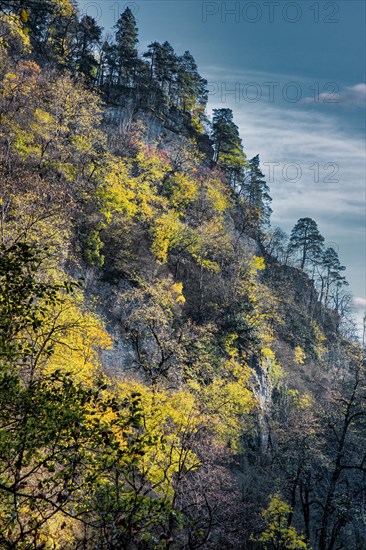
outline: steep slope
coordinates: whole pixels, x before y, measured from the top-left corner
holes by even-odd
[[[0,160],[1,164],[0,357],[0,544],[5,548],[314,548],[330,550],[336,547],[359,548],[364,547],[365,383],[361,348],[342,332],[342,317],[330,298],[333,285],[337,301],[344,281],[334,266],[324,271],[319,257],[309,256],[301,269],[296,257],[281,259],[268,226],[270,196],[256,157],[247,162],[232,113],[227,109],[215,111],[211,129],[202,109],[203,82],[187,52],[177,60],[168,44],[151,44],[147,57],[152,65],[140,64],[133,44],[118,44],[129,63],[118,66],[115,46],[107,60],[93,58],[93,49],[80,48],[80,34],[85,27],[69,1],[44,2],[38,12],[32,2],[6,4],[0,22]],[[121,22],[136,42],[134,22],[127,9]],[[320,270],[322,289],[314,276]],[[285,253],[295,244],[295,232]],[[59,49],[65,42],[76,47]]]

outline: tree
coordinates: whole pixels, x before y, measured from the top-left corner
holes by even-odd
[[[45,60],[63,64],[66,59],[62,59],[67,52],[67,48],[70,38],[71,40],[70,31],[77,20],[77,12],[74,2],[70,0],[0,0],[0,10],[9,13],[9,12],[20,16],[24,26],[29,34],[30,40],[34,54],[41,57]]]
[[[266,232],[264,236],[264,244],[266,249],[269,254],[273,256],[282,263],[287,264],[288,258],[288,246],[289,236],[279,227],[275,227],[274,229]]]
[[[59,318],[64,302],[73,285],[56,285],[45,281],[39,272],[46,256],[43,250],[23,242],[13,246],[0,248],[0,282],[2,290],[0,301],[1,334],[0,345],[0,494],[0,542],[6,548],[15,547],[19,544],[37,547],[44,522],[64,508],[77,490],[76,478],[79,470],[80,445],[85,444],[86,430],[79,428],[86,425],[87,408],[95,398],[86,389],[75,383],[67,376],[58,371],[49,376],[44,373],[45,364],[53,355],[58,344],[72,328],[70,324],[63,325]]]
[[[5,10],[0,13],[0,57],[1,75],[3,75],[9,67],[11,60],[20,60],[31,51],[29,35],[24,25],[22,18],[11,13],[6,13]]]
[[[291,512],[291,507],[286,504],[282,499],[280,494],[276,494],[271,497],[268,508],[263,513],[263,517],[267,526],[259,538],[259,542],[263,544],[263,548],[274,550],[306,550],[308,547],[301,536],[299,536],[295,528],[291,526],[288,526],[288,517]]]
[[[109,89],[113,86],[111,85],[117,83],[118,73],[118,56],[115,45],[112,43],[111,39],[105,39],[101,47],[99,63],[98,70],[97,82],[99,86],[103,88],[106,84]]]
[[[158,79],[158,73],[157,66],[158,62],[157,59],[159,55],[159,50],[161,49],[161,45],[159,42],[155,41],[148,45],[148,51],[143,54],[143,58],[149,59],[150,61],[150,81],[153,81],[154,79]]]
[[[155,88],[155,96],[153,101],[160,107],[175,107],[185,112],[190,112],[199,127],[204,116],[204,110],[207,100],[207,81],[199,75],[196,64],[192,55],[187,51],[181,56],[177,56],[172,47],[167,41],[162,44],[155,41],[148,46],[148,51],[143,54],[144,58],[149,59],[150,85],[150,91]],[[143,66],[141,65],[142,72],[144,72]]]
[[[142,55],[145,58],[150,59],[150,88],[155,92],[152,99],[155,105],[160,109],[168,108],[177,105],[179,94],[179,88],[177,88],[178,57],[175,53],[173,47],[166,41],[162,44],[155,42],[151,43],[148,47],[148,51]]]
[[[234,188],[241,176],[245,161],[245,155],[242,147],[242,143],[237,125],[233,121],[233,114],[231,109],[225,108],[213,109],[212,132],[212,137],[214,144],[214,157],[213,162],[223,169]]]
[[[338,254],[333,247],[328,247],[324,252],[321,259],[319,276],[321,281],[320,297],[320,301],[324,301],[325,306],[328,306],[332,297],[333,299],[333,305],[337,308],[339,300],[339,291],[342,286],[348,285],[345,277],[340,274],[347,268],[341,265]],[[331,295],[332,286],[335,292]]]
[[[184,520],[177,504],[174,514],[175,495],[188,472],[192,472],[201,465],[192,445],[202,420],[195,398],[186,391],[171,393],[149,388],[134,382],[120,384],[111,391],[101,373],[90,372],[91,364],[88,359],[93,345],[101,343],[104,331],[95,325],[89,313],[83,328],[83,315],[80,309],[73,316],[72,283],[56,285],[46,281],[42,268],[46,256],[43,250],[23,243],[8,248],[2,246],[0,250],[0,282],[2,290],[0,298],[0,544],[3,548],[29,547],[38,548],[45,544],[68,547],[70,542],[92,549],[99,545],[120,548],[142,539],[149,549],[160,534],[179,527]]]
[[[207,81],[199,75],[196,63],[189,51],[185,51],[183,55],[178,58],[177,85],[177,99],[183,111],[192,110],[197,104],[203,111],[207,101]]]
[[[134,85],[136,68],[138,60],[137,43],[138,45],[138,32],[136,20],[130,8],[127,7],[122,14],[115,26],[116,30],[116,44],[118,71],[118,78],[117,83],[129,87]]]
[[[364,493],[364,483],[366,471],[366,450],[364,432],[366,424],[365,371],[364,360],[354,348],[354,357],[349,372],[343,372],[341,376],[337,375],[327,389],[328,397],[323,410],[324,433],[326,437],[325,451],[328,458],[328,466],[318,486],[318,498],[321,504],[319,523],[319,533],[318,546],[319,550],[332,550],[336,542],[356,548],[361,547],[364,542],[364,517],[362,512]]]
[[[156,285],[149,285],[142,289],[135,289],[123,296],[127,313],[125,326],[126,336],[135,346],[137,361],[137,368],[141,369],[147,376],[150,384],[154,387],[159,382],[164,379],[173,379],[177,377],[177,372],[181,367],[185,355],[183,345],[189,325],[176,322],[176,326],[172,327],[171,322],[174,315],[178,318],[177,312],[185,301],[182,291],[182,285],[171,280],[165,280]]]
[[[173,88],[176,78],[178,66],[178,58],[175,53],[173,48],[169,42],[165,41],[158,50],[158,54],[156,58],[156,69],[161,86],[164,94],[169,98],[173,91]]]
[[[288,249],[290,253],[294,252],[300,255],[300,268],[303,270],[306,264],[310,262],[318,262],[321,257],[323,249],[324,238],[319,231],[316,222],[310,218],[300,218],[297,222],[292,230],[290,237],[289,245]]]
[[[102,29],[97,24],[94,18],[84,15],[78,24],[76,34],[76,43],[77,41],[75,56],[75,60],[76,70],[83,74],[88,80],[93,81],[96,79],[98,67],[98,63],[95,57],[95,47],[99,44],[102,32]]]
[[[265,181],[265,177],[260,168],[259,163],[259,155],[257,155],[249,161],[249,166],[247,170],[243,186],[243,194],[249,209],[251,223],[255,227],[259,228],[263,225],[269,224],[269,221],[272,210],[270,207],[271,198],[269,194],[269,188]]]

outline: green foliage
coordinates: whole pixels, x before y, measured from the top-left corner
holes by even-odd
[[[101,251],[102,251],[104,244],[100,236],[100,230],[96,229],[92,229],[88,236],[85,239],[84,243],[85,249],[85,253],[84,251],[86,261],[92,266],[102,267],[104,263],[104,256]]]
[[[94,53],[95,47],[99,45],[102,33],[102,29],[98,26],[93,18],[85,14],[77,24],[77,29],[75,33],[76,46],[72,56],[72,63],[74,64],[76,71],[78,71],[85,76],[88,81],[94,82],[97,77],[99,69],[99,65]]]
[[[60,303],[59,291],[63,286],[55,285],[51,286],[35,279],[35,274],[38,270],[44,255],[34,247],[24,242],[20,242],[8,248],[3,244],[0,248],[0,283],[1,287],[0,304],[0,357],[6,360],[15,359],[36,351],[27,339],[25,329],[30,329],[37,332],[44,323],[44,318],[49,307]],[[44,353],[49,353],[52,349],[46,345],[43,349]],[[66,284],[65,289],[70,287]]]
[[[115,26],[116,30],[116,44],[117,64],[118,78],[117,83],[127,86],[131,85],[135,76],[138,54],[136,47],[138,43],[137,34],[138,36],[136,21],[130,8],[128,6],[120,17]]]
[[[291,232],[289,244],[289,252],[298,254],[300,258],[300,268],[303,269],[308,262],[316,263],[320,258],[323,248],[324,237],[319,233],[316,222],[310,218],[300,218]]]
[[[269,205],[272,199],[269,194],[269,188],[265,181],[264,176],[259,167],[259,154],[249,161],[247,170],[242,188],[242,193],[249,210],[248,211],[250,224],[255,228],[260,228],[264,225],[268,225],[270,217],[272,211]]]
[[[214,161],[224,170],[228,177],[234,189],[240,179],[245,163],[245,155],[242,148],[242,143],[239,134],[238,128],[233,121],[233,114],[231,110],[226,108],[214,109],[213,113],[212,130],[212,138],[214,142],[215,152]]]

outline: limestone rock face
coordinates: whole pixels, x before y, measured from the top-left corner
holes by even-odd
[[[106,129],[112,140],[124,135],[131,127],[132,123],[140,123],[145,129],[144,136],[144,140],[150,145],[158,141],[163,143],[167,150],[172,145],[182,141],[182,137],[187,139],[194,138],[200,151],[206,155],[207,159],[211,160],[213,156],[212,140],[206,134],[199,134],[192,128],[191,123],[190,116],[177,111],[171,111],[167,114],[163,114],[159,113],[152,107],[145,109],[140,108],[135,102],[127,101],[122,105],[114,105],[106,108],[104,117]]]

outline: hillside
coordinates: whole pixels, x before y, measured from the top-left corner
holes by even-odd
[[[69,0],[0,0],[0,203],[1,212],[0,289],[0,549],[30,549],[307,549],[365,548],[365,380],[363,352],[348,319],[350,299],[343,267],[334,248],[327,246],[312,217],[299,219],[290,236],[270,225],[270,191],[260,167],[259,156],[247,159],[231,109],[215,109],[211,120],[206,113],[207,85],[188,50],[179,57],[168,43],[153,42],[142,57],[137,52],[138,31],[131,11],[127,7],[117,24],[114,41],[102,41],[102,31],[91,17],[80,17]]]

